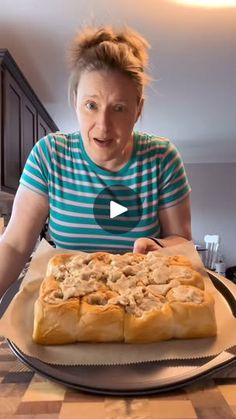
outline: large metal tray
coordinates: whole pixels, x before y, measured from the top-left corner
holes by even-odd
[[[147,395],[173,390],[194,382],[212,374],[230,365],[236,364],[236,347],[232,348],[228,351],[224,351],[217,356],[192,360],[148,362],[137,364],[114,366],[62,366],[47,364],[35,358],[30,357],[26,355],[12,342],[8,340],[9,347],[17,357],[21,361],[34,371],[52,380],[73,388],[94,394],[124,396]],[[220,293],[225,302],[230,308],[234,317],[236,317],[236,294],[235,289],[230,281],[220,276],[209,271],[208,272],[213,283]],[[0,318],[18,290],[21,281],[17,281],[5,294],[0,303]]]

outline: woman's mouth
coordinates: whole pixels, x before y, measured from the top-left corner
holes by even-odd
[[[105,148],[110,146],[112,142],[112,139],[102,139],[94,138],[94,142],[97,143],[95,144],[102,148]]]

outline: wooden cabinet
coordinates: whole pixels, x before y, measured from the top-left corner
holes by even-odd
[[[7,50],[0,49],[0,190],[11,193],[15,192],[18,186],[20,176],[29,153],[36,141],[50,132],[58,131],[58,128],[34,92],[15,62]]]
[[[21,154],[21,171],[22,171],[28,156],[33,146],[38,138],[37,135],[37,110],[33,104],[29,100],[24,94],[22,100],[22,127],[23,133],[22,131]]]
[[[18,181],[20,174],[20,162],[21,152],[20,152],[22,132],[21,115],[22,92],[15,81],[11,78],[10,74],[6,72],[4,75],[3,106],[4,113],[3,114],[3,137],[1,142],[2,148],[2,162],[3,172],[2,174],[3,186],[13,190],[17,188]]]
[[[50,133],[50,128],[43,118],[38,113],[37,122],[37,135],[38,139],[39,139],[45,136],[49,131]]]

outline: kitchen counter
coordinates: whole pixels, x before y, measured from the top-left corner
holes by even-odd
[[[95,396],[78,391],[50,381],[34,372],[20,362],[10,350],[5,339],[0,337],[0,419],[8,419],[12,418],[21,419],[71,419],[75,418],[82,419],[184,419],[198,418],[203,419],[215,419],[219,418],[226,419],[236,418],[236,365],[228,367],[212,376],[180,389],[166,393],[149,396],[132,398]]]

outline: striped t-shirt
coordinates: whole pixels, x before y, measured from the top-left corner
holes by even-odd
[[[47,195],[49,199],[49,233],[56,247],[86,251],[107,251],[112,252],[131,251],[135,240],[140,237],[160,236],[160,226],[158,216],[158,210],[175,205],[189,194],[190,188],[181,158],[175,146],[167,139],[141,133],[134,133],[134,145],[131,159],[118,171],[114,172],[103,169],[95,164],[86,153],[80,132],[69,134],[58,132],[46,136],[36,143],[28,158],[20,180],[21,184],[39,193]],[[138,224],[131,230],[121,234],[102,229],[94,217],[94,202],[98,194],[106,187],[114,188],[121,185],[121,190],[116,191],[116,196],[122,193],[122,185],[130,188],[140,197],[142,204],[142,216]],[[129,203],[124,202],[124,206]]]

